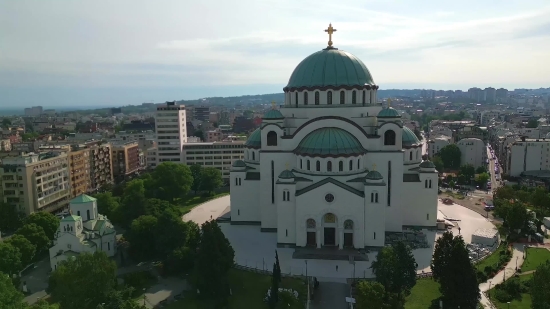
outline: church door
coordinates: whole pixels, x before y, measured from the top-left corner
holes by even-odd
[[[327,246],[333,246],[337,243],[335,241],[336,233],[336,229],[332,227],[325,227],[324,230],[324,245]]]
[[[344,247],[353,248],[353,233],[344,233]]]
[[[316,232],[307,232],[307,242],[306,246],[312,247],[316,247]]]

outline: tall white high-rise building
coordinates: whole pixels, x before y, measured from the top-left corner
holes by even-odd
[[[187,142],[186,121],[186,111],[184,105],[179,105],[175,102],[166,102],[166,104],[157,106],[157,110],[155,119],[156,135],[158,148],[157,153],[158,163],[166,161],[181,162],[181,153],[183,144]]]

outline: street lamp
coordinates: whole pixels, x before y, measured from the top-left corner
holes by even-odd
[[[515,269],[517,272],[518,268],[517,264],[518,262],[518,258],[520,257],[516,257],[516,267]]]
[[[488,294],[488,297],[490,301],[490,295],[491,285],[492,281],[491,280],[487,281],[489,282],[489,289],[487,290]]]
[[[308,266],[308,260],[305,260],[306,270],[306,280],[308,280],[308,269],[307,264]],[[308,282],[309,284],[309,281]]]
[[[507,301],[507,305],[508,309],[510,308],[510,300],[508,303]]]
[[[146,297],[145,293],[146,289],[144,287],[143,289],[144,294],[143,299],[143,306],[147,305],[146,304]]]

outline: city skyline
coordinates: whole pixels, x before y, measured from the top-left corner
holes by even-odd
[[[58,5],[36,1],[18,1],[5,4],[0,14],[0,94],[0,103],[25,107],[37,105],[72,106],[97,104],[113,106],[216,96],[232,96],[281,92],[294,68],[304,57],[327,46],[328,37],[324,31],[330,21],[338,31],[332,36],[335,47],[351,52],[365,63],[382,89],[399,88],[466,90],[471,87],[537,88],[549,86],[550,62],[544,55],[549,48],[550,8],[545,1],[532,1],[528,4],[517,1],[478,3],[470,0],[458,3],[386,1],[345,1],[336,3],[328,1],[264,1],[260,3],[244,0],[237,3],[206,1],[199,3],[184,3],[180,1],[164,1],[153,7],[144,1],[92,2],[65,3]]]

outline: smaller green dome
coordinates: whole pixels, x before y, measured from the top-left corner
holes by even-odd
[[[414,132],[407,127],[403,127],[402,136],[402,145],[405,146],[409,146],[419,144],[421,143]]]
[[[295,178],[295,175],[289,170],[284,170],[280,173],[279,178],[282,179],[291,179]]]
[[[419,167],[424,168],[436,168],[435,164],[432,162],[428,160],[424,161],[419,165]]]
[[[383,178],[381,174],[377,171],[375,170],[373,170],[368,172],[365,178],[368,180],[382,180]]]
[[[236,160],[232,165],[234,167],[246,167],[246,165],[244,161],[240,160]]]
[[[259,129],[254,130],[245,143],[245,147],[252,148],[261,148],[261,130]]]
[[[388,107],[383,109],[378,113],[377,117],[380,118],[401,118],[401,116],[398,111],[391,107]]]
[[[358,139],[350,133],[340,128],[328,127],[324,127],[313,131],[305,136],[294,151],[296,155],[319,156],[323,157],[350,156],[363,154],[367,151],[362,146]]]
[[[275,109],[272,109],[268,111],[263,115],[262,119],[267,120],[273,120],[280,119],[284,119],[284,117],[280,111]]]

